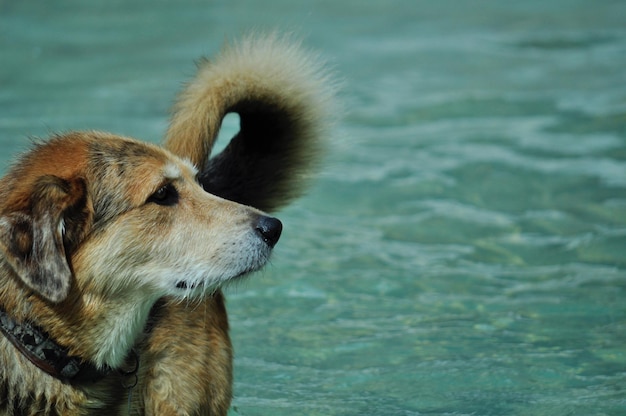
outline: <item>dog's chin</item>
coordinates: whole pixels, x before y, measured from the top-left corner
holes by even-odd
[[[176,295],[184,297],[200,297],[211,294],[220,289],[232,283],[245,278],[262,267],[254,267],[242,271],[230,277],[223,279],[217,284],[208,284],[204,280],[199,280],[192,281],[183,279],[176,282],[174,290]]]

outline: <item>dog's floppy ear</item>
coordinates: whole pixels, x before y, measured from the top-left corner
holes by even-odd
[[[0,249],[8,263],[23,282],[30,288],[48,300],[56,303],[65,299],[69,292],[72,280],[72,272],[66,256],[66,249],[70,249],[83,237],[85,222],[89,217],[85,208],[86,202],[86,187],[84,181],[79,179],[69,181],[50,175],[39,177],[33,184],[26,201],[22,200],[19,208],[6,210],[0,218]]]

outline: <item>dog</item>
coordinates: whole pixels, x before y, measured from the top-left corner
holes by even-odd
[[[0,182],[0,415],[226,415],[232,399],[232,348],[228,333],[228,321],[221,287],[264,266],[282,233],[282,223],[265,212],[275,211],[301,194],[315,165],[330,116],[334,87],[322,62],[291,39],[273,34],[246,38],[225,48],[214,60],[201,60],[196,76],[184,89],[176,102],[163,147],[97,131],[71,132],[36,144],[12,166]],[[220,154],[209,157],[224,117],[229,112],[239,113],[241,128]]]

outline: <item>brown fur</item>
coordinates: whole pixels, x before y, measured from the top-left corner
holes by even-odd
[[[132,390],[131,415],[226,415],[232,397],[232,351],[223,296],[218,288],[228,280],[262,266],[270,252],[254,228],[262,213],[253,208],[276,210],[298,195],[312,165],[332,94],[318,63],[287,40],[271,36],[247,39],[222,53],[214,62],[204,61],[177,103],[164,147],[202,169],[197,176],[204,191],[194,182],[195,171],[187,162],[159,147],[103,133],[87,132],[69,134],[39,145],[20,160],[0,183],[0,305],[18,320],[29,320],[40,326],[72,354],[96,364],[124,368],[133,365],[129,353],[133,345],[139,354],[138,384]],[[97,383],[75,386],[49,377],[24,358],[4,337],[0,335],[0,415],[38,414],[46,415],[127,414],[127,379],[115,371]],[[208,159],[224,114],[235,110],[241,116],[241,129],[222,153]],[[180,197],[171,207],[157,204],[150,197],[168,182],[174,184]],[[199,285],[205,289],[177,289],[180,280]]]

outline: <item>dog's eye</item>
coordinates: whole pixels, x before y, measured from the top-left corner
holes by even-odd
[[[154,193],[148,198],[146,202],[153,203],[160,205],[170,206],[176,204],[178,201],[179,196],[178,192],[174,186],[170,183],[169,183],[162,186]]]

